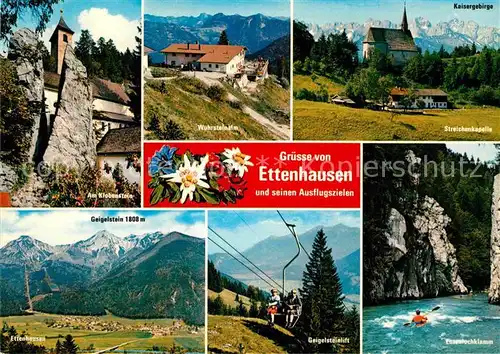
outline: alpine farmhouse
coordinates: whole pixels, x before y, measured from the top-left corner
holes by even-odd
[[[178,67],[182,68],[187,67],[191,70],[225,73],[229,75],[244,71],[246,48],[242,46],[230,45],[214,45],[194,43],[189,43],[181,44],[175,43],[160,51],[165,54],[165,64],[172,67]]]
[[[408,108],[416,109],[419,108],[417,102],[422,100],[423,104],[422,108],[426,108],[433,109],[435,108],[440,109],[448,109],[448,94],[440,89],[415,89],[413,93],[414,98],[411,104]],[[390,94],[390,98],[389,107],[401,109],[406,107],[401,102],[404,97],[410,96],[408,90],[396,87],[391,90]]]
[[[363,42],[363,59],[368,59],[374,50],[378,50],[388,56],[391,60],[393,65],[398,66],[403,66],[409,59],[418,54],[418,50],[415,44],[411,31],[409,29],[405,5],[404,9],[402,21],[400,29],[395,29],[372,27],[369,28],[366,36]]]

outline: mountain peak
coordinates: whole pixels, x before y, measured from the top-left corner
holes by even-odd
[[[44,260],[54,253],[54,248],[51,246],[41,241],[35,239],[27,235],[21,235],[20,237],[7,243],[5,246],[0,249],[0,259],[2,263],[22,264],[24,263],[30,266]]]

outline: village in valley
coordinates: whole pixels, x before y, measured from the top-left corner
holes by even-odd
[[[168,17],[145,14],[145,25],[144,67],[145,75],[145,140],[209,139],[286,140],[290,139],[290,110],[289,76],[290,54],[289,20],[269,17],[261,14],[247,16],[218,14],[212,15],[202,14],[198,16]],[[255,32],[255,37],[265,37],[265,41],[253,44],[253,32],[242,38],[241,29],[235,30],[234,18],[243,23],[259,22],[263,24],[247,30]],[[191,40],[176,40],[187,37]]]
[[[294,138],[302,140],[492,140],[498,139],[500,126],[497,118],[500,111],[500,44],[498,40],[499,28],[488,27],[483,30],[474,22],[451,24],[446,37],[438,31],[449,24],[439,23],[434,30],[432,25],[421,16],[413,20],[406,3],[401,3],[401,22],[397,25],[389,21],[367,20],[364,25],[337,22],[320,26],[300,21],[300,14],[294,24]],[[463,34],[458,33],[460,26],[476,26],[476,39],[463,43]],[[482,43],[489,33],[493,33],[492,42]]]

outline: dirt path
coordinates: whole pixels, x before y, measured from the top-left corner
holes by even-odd
[[[242,104],[242,111],[247,114],[253,119],[263,126],[267,128],[270,132],[278,138],[284,140],[290,140],[290,127],[286,125],[281,125],[262,115],[250,107]],[[224,85],[218,80],[225,76],[219,73],[207,72],[195,72],[195,76],[193,76],[193,72],[182,72],[183,75],[187,77],[195,77],[203,82],[208,85],[216,85],[222,87]],[[227,97],[228,100],[234,102],[241,102],[237,97],[232,94],[228,92]]]
[[[109,352],[113,351],[119,348],[129,344],[135,342],[139,341],[139,338],[138,340],[134,340],[122,343],[112,347],[101,350],[94,352],[94,354],[97,354]]]

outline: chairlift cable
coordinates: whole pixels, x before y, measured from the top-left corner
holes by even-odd
[[[255,231],[246,221],[241,215],[236,212],[237,211],[232,210],[233,213],[237,216],[238,216],[239,219],[243,221],[243,223],[245,223],[248,228],[254,233],[255,233]]]
[[[285,224],[292,234],[295,234],[295,232],[291,226],[295,226],[294,225],[287,223],[287,222],[282,215],[278,209],[277,212]],[[303,251],[305,252],[309,259],[311,258],[308,252],[300,241],[299,239],[299,244]]]
[[[230,253],[216,242],[212,239],[209,237],[208,236],[208,240],[212,242],[222,250],[233,258],[253,273],[268,285],[272,288],[275,287],[263,278],[257,273],[233,255]]]
[[[230,247],[253,266],[257,269],[263,274],[270,280],[279,287],[279,284],[273,279],[268,275],[259,267],[239,251],[235,248],[228,242],[219,234],[213,229],[209,226],[208,225],[208,229],[214,233],[216,235]]]

